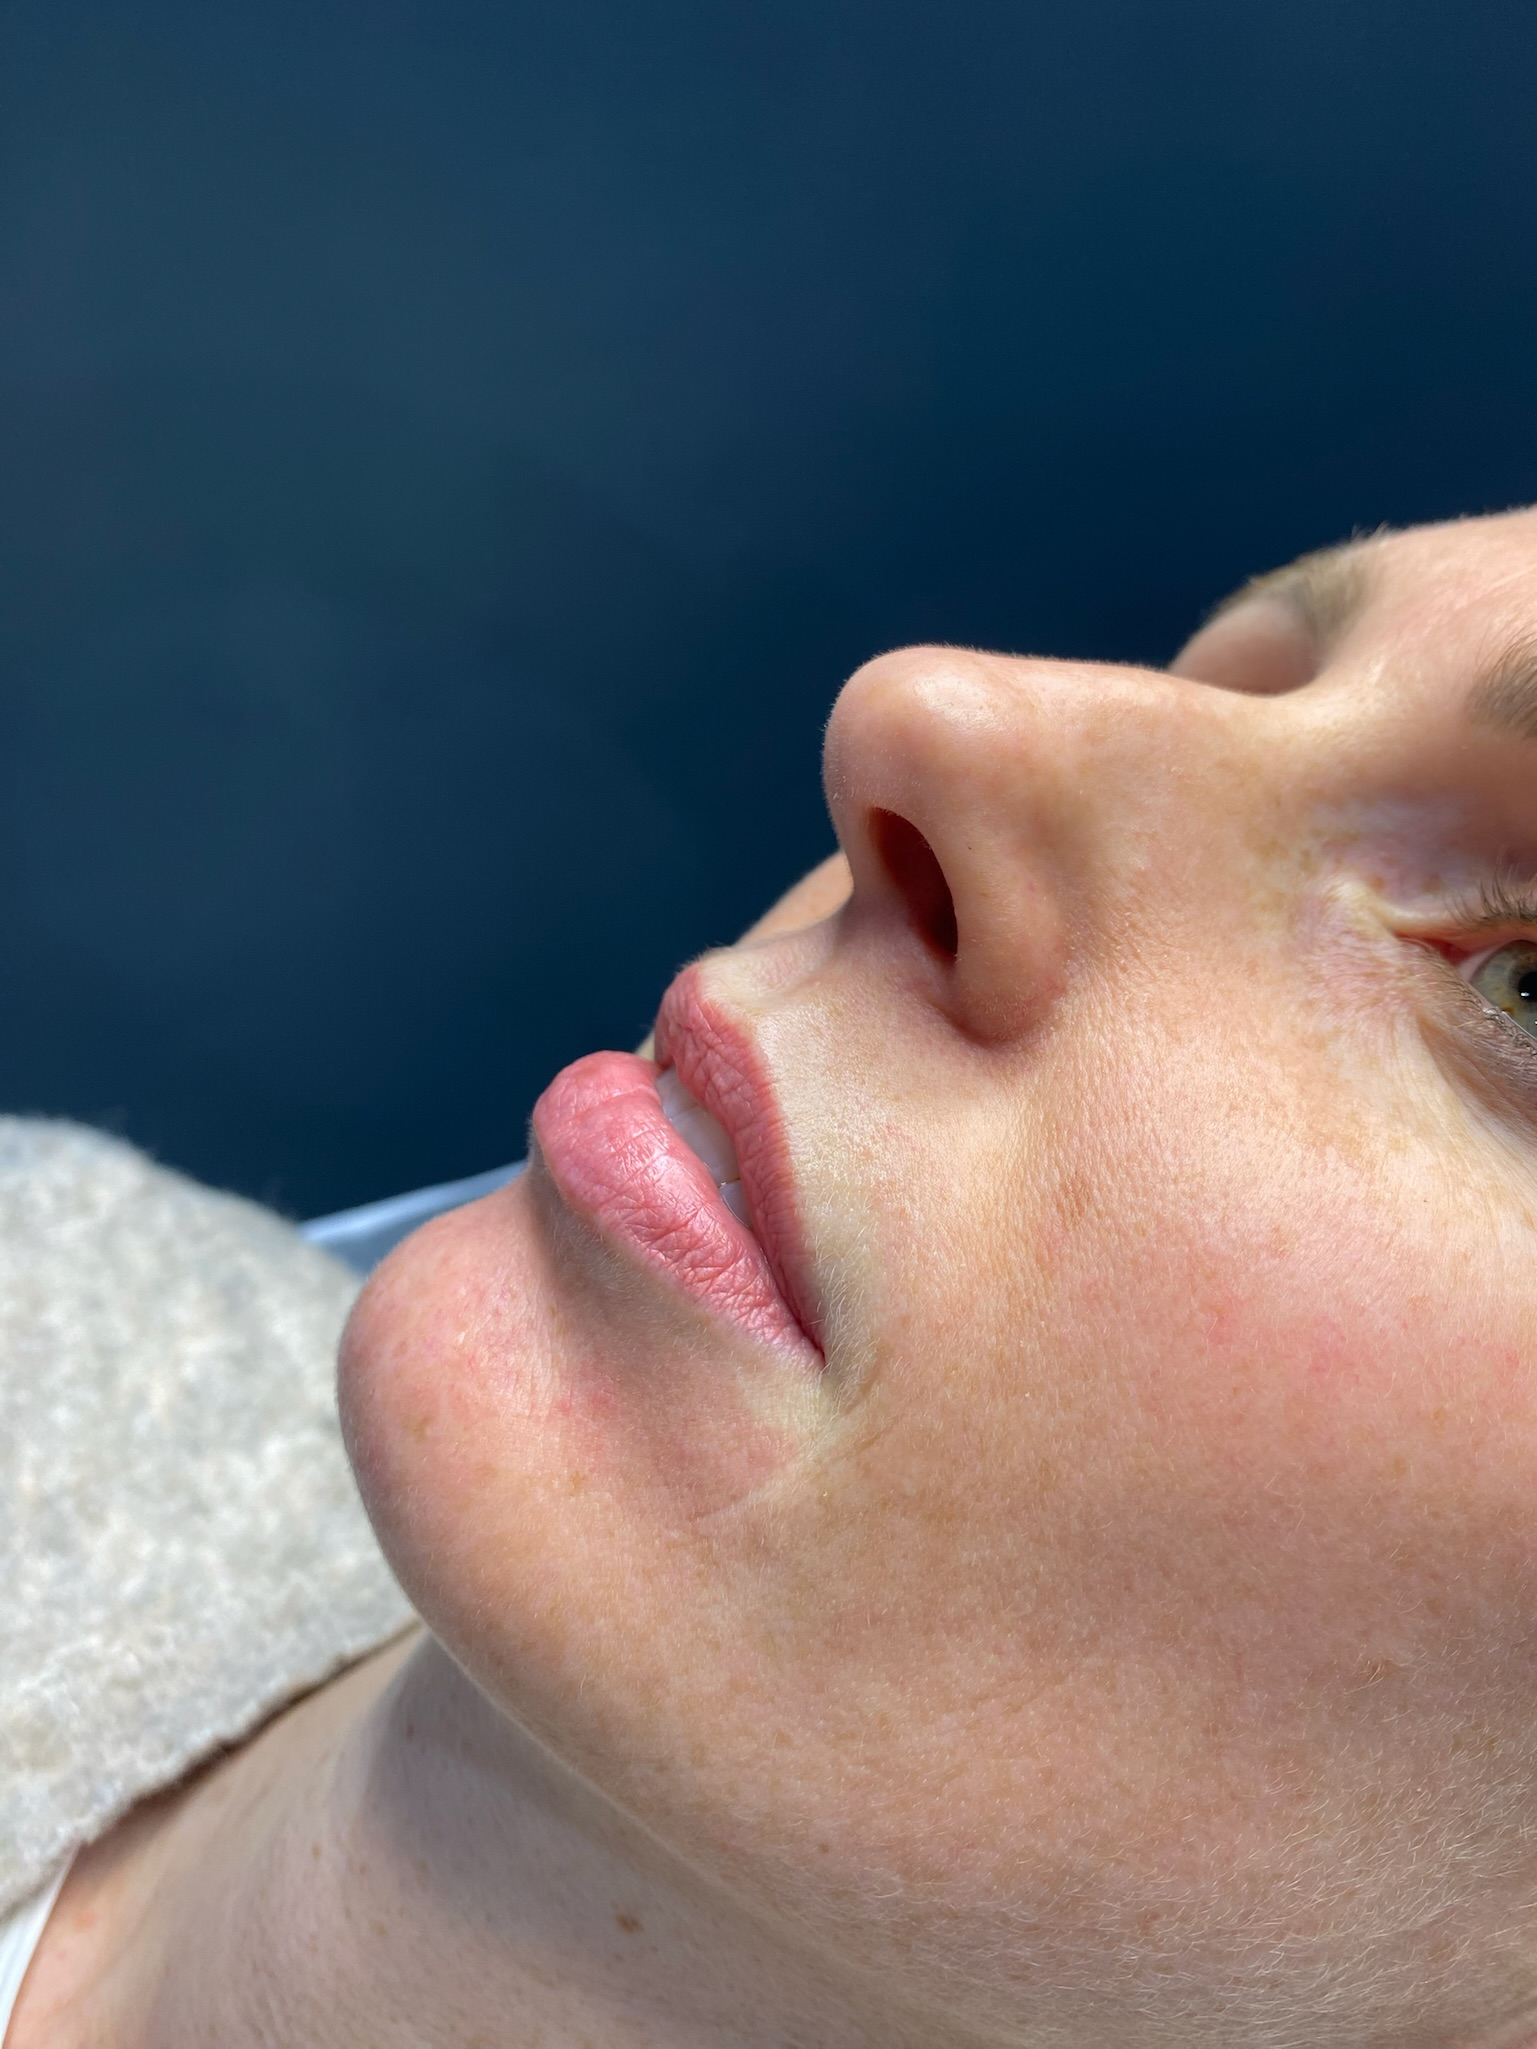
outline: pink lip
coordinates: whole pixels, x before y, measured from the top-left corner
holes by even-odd
[[[602,1051],[577,1061],[557,1075],[535,1105],[532,1122],[541,1157],[569,1209],[664,1272],[694,1300],[759,1340],[820,1364],[820,1355],[795,1307],[778,1251],[797,1242],[788,1160],[776,1106],[746,1036],[710,1010],[698,987],[697,969],[680,975],[664,999],[656,1034],[660,1067],[630,1054]],[[668,1064],[732,1137],[757,1235],[746,1229],[725,1205],[707,1169],[666,1120],[655,1088],[656,1075]]]

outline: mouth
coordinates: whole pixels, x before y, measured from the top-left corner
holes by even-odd
[[[738,1331],[818,1367],[823,1359],[798,1299],[799,1236],[788,1157],[778,1107],[749,1036],[708,1004],[697,969],[688,969],[670,987],[657,1020],[657,1062],[626,1053],[600,1052],[577,1061],[557,1075],[536,1104],[531,1125],[541,1159],[567,1208]]]

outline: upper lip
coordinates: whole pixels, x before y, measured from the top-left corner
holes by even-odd
[[[743,1187],[760,1246],[782,1296],[804,1333],[821,1350],[822,1342],[783,1115],[764,1059],[749,1027],[708,991],[705,966],[697,963],[679,974],[665,994],[656,1020],[655,1055],[660,1068],[674,1067],[686,1090],[719,1121],[734,1145]]]

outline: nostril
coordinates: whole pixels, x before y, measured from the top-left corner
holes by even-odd
[[[870,829],[874,846],[891,879],[903,899],[914,924],[925,943],[944,958],[954,961],[958,947],[958,929],[953,897],[938,859],[922,833],[901,815],[877,808],[870,815]]]

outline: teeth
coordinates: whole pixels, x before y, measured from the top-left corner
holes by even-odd
[[[657,1089],[664,1113],[671,1125],[702,1161],[717,1184],[736,1182],[740,1176],[733,1144],[721,1124],[689,1094],[672,1068],[658,1076]]]
[[[658,1076],[656,1085],[663,1112],[671,1126],[705,1165],[726,1204],[747,1228],[752,1228],[742,1188],[736,1154],[730,1138],[717,1119],[689,1094],[671,1067]]]

